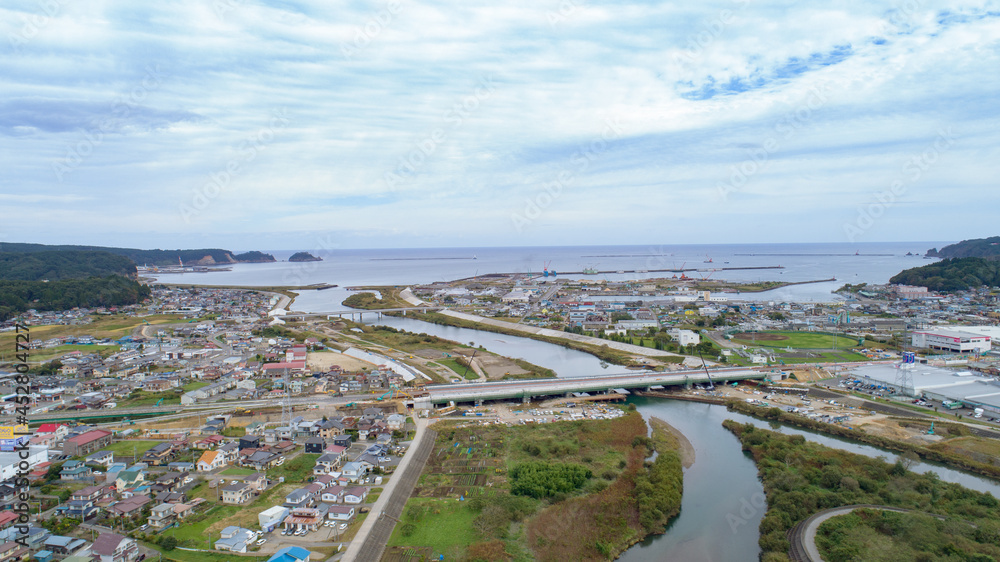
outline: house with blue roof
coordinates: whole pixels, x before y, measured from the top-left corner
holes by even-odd
[[[284,548],[276,552],[267,562],[310,562],[310,552],[304,548],[296,546]]]

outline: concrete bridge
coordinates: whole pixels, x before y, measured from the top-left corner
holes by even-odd
[[[619,388],[648,390],[655,386],[674,386],[709,382],[709,378],[704,369],[671,372],[639,371],[628,373],[554,379],[542,379],[427,386],[428,396],[417,399],[415,406],[419,408],[429,408],[438,404],[471,402],[476,403],[488,400],[517,399],[527,402],[535,397],[552,396],[569,396],[575,392],[601,392]],[[766,373],[743,368],[710,369],[711,381],[717,384],[734,381],[766,378]]]
[[[430,310],[440,310],[444,308],[440,306],[417,306],[413,307],[377,309],[368,310],[354,309],[339,311],[335,311],[327,314],[327,319],[334,317],[342,318],[348,314],[353,322],[356,314],[358,319],[363,321],[363,314],[376,314],[378,318],[382,317],[383,313],[392,312],[402,312],[404,316],[410,311],[426,312]]]
[[[408,311],[412,311],[425,312],[433,310],[441,310],[445,308],[441,306],[416,306],[412,307],[392,308],[366,310],[360,309],[351,309],[335,311],[327,313],[290,313],[278,317],[282,319],[299,319],[304,320],[308,318],[321,318],[325,317],[328,321],[332,318],[343,318],[348,315],[353,322],[356,316],[359,321],[362,321],[365,314],[374,314],[379,318],[383,317],[383,313],[394,312],[400,312],[405,316]]]

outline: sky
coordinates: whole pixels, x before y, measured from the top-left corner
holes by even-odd
[[[0,241],[140,247],[327,250],[339,248],[956,240],[996,235],[996,210],[1000,208],[1000,2],[855,1],[824,3],[753,0],[686,2],[514,0],[487,7],[468,2],[191,0],[135,1],[7,0],[0,9]]]

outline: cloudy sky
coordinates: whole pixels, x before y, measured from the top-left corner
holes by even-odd
[[[960,239],[996,235],[996,211],[1000,206],[1000,1],[908,1],[782,2],[747,0],[675,3],[583,0],[512,0],[495,7],[440,1],[88,0],[8,0],[0,8],[0,240],[152,247],[216,247],[266,249],[630,243],[857,242]]]

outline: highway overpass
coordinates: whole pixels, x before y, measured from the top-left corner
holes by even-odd
[[[555,379],[542,379],[427,386],[428,396],[417,398],[414,407],[423,408],[450,403],[471,403],[490,400],[519,399],[526,402],[536,397],[568,396],[575,392],[603,392],[618,388],[647,390],[655,386],[674,386],[709,382],[709,378],[704,369],[672,372],[639,371],[629,373]],[[715,383],[753,379],[765,379],[766,373],[743,368],[710,369],[711,380]]]

